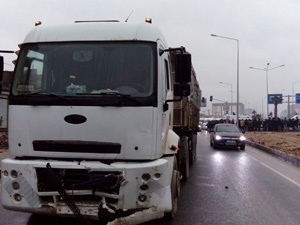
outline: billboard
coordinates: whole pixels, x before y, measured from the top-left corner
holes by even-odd
[[[300,104],[300,93],[296,93],[295,96],[295,100],[296,102],[294,103],[299,104]]]
[[[276,102],[279,104],[282,104],[282,94],[268,94],[268,104],[274,104],[274,100],[273,102],[274,99],[272,98],[277,97],[281,98],[281,101]]]

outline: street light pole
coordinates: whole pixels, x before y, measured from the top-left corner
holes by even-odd
[[[297,82],[293,82],[292,89],[292,100],[295,105],[295,101],[294,90],[294,86],[295,84],[300,82],[300,81],[295,81]]]
[[[261,68],[249,67],[250,69],[254,69],[259,70],[266,71],[266,83],[267,99],[267,119],[269,116],[269,106],[268,101],[269,103],[268,94],[269,94],[268,89],[268,71],[281,67],[285,66],[284,64],[279,66],[274,67],[270,69],[269,68],[270,63],[267,63],[267,67],[263,69]]]
[[[221,36],[215,34],[211,34],[212,37],[216,37],[232,40],[237,42],[237,100],[236,109],[237,107],[236,112],[237,110],[236,115],[236,123],[239,127],[239,40],[234,38],[227,37]]]
[[[268,95],[269,91],[268,93],[268,76],[269,64],[271,63],[267,63],[266,74],[266,86],[267,96],[266,94],[267,98],[267,118],[269,118],[269,106],[268,101],[269,103]]]
[[[293,82],[292,89],[292,103],[295,104],[296,103],[295,100],[294,86],[295,84],[300,82],[300,81],[295,81],[297,82]],[[288,103],[288,118],[290,118],[290,106]]]
[[[223,82],[219,82],[219,83],[227,85],[230,85],[231,87],[231,116],[233,112],[232,108],[233,102],[233,95],[232,84]]]

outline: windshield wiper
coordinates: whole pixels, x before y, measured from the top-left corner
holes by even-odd
[[[126,94],[122,94],[117,91],[112,90],[109,90],[105,91],[94,92],[88,93],[90,92],[82,93],[76,93],[76,95],[87,95],[94,96],[92,95],[98,96],[96,95],[114,96],[122,97],[132,101],[140,105],[142,105],[142,103],[131,96],[132,95]]]
[[[43,91],[38,91],[34,92],[21,94],[24,95],[29,96],[33,95],[37,95],[50,96],[54,96],[54,97],[62,99],[69,102],[69,103],[73,104],[72,100],[57,94],[51,92]]]

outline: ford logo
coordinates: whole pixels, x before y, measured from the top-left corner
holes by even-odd
[[[73,114],[71,115],[69,115],[64,118],[65,122],[69,123],[70,124],[81,124],[86,122],[87,120],[87,118],[81,115]]]

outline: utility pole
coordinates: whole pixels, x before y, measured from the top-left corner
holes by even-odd
[[[290,117],[290,97],[289,99],[290,95],[286,96],[288,97],[288,120]]]

